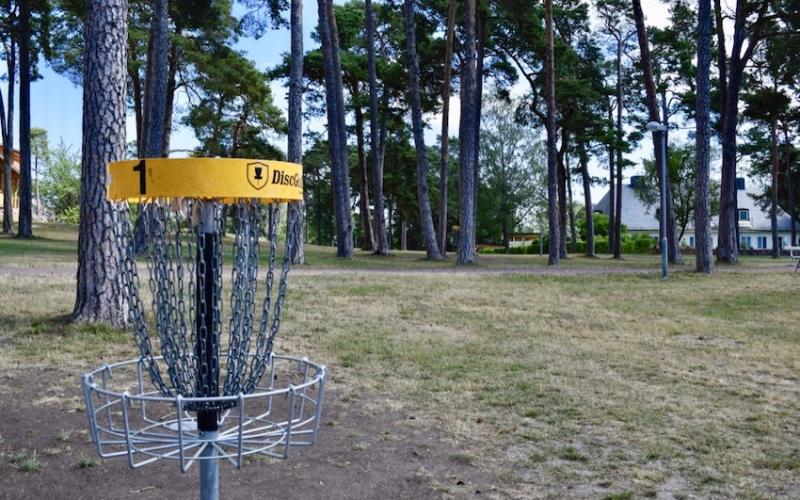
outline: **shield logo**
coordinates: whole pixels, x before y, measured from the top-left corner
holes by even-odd
[[[260,162],[252,162],[247,164],[247,179],[250,185],[257,190],[262,189],[268,183],[268,174],[269,168],[267,164]]]

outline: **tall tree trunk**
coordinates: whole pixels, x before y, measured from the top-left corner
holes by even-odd
[[[389,250],[393,247],[394,229],[394,213],[395,215],[394,207],[394,203],[389,199],[387,199],[387,225]]]
[[[734,264],[738,262],[738,232],[736,174],[736,153],[737,149],[736,136],[738,121],[738,104],[745,62],[741,53],[745,38],[746,8],[741,0],[737,1],[731,57],[727,74],[727,85],[724,92],[725,100],[722,104],[722,157],[717,259],[719,263]]]
[[[612,144],[608,149],[609,171],[609,191],[608,214],[609,219],[608,232],[608,252],[614,254],[614,244],[616,212],[616,185],[615,181],[616,175],[616,168],[615,163],[616,153],[615,148]],[[609,125],[611,129],[614,129],[613,109],[609,104],[608,111]]]
[[[146,148],[145,153],[147,157],[163,157],[163,143],[166,109],[167,89],[169,74],[169,49],[168,18],[168,0],[153,0],[153,12],[150,31],[151,47],[148,65],[151,80],[147,86],[149,93],[145,98],[146,107],[145,112],[147,127],[146,132]]]
[[[447,253],[447,226],[449,155],[449,127],[450,93],[452,81],[452,65],[455,25],[456,5],[456,0],[449,0],[447,22],[444,67],[444,73],[442,91],[443,104],[442,117],[440,161],[439,176],[439,198],[438,227],[440,242],[440,250],[443,256]]]
[[[114,227],[120,223],[120,216],[115,206],[106,200],[107,164],[124,158],[125,148],[126,86],[126,53],[128,0],[88,0],[86,16],[83,86],[83,129],[81,191],[76,301],[72,316],[75,320],[107,322],[117,327],[128,325],[128,305],[122,286],[120,265],[123,255],[114,236]]]
[[[358,103],[354,108],[356,137],[357,141],[357,149],[359,181],[359,207],[361,214],[362,225],[364,229],[364,239],[362,243],[362,249],[373,252],[376,248],[369,208],[369,185],[365,147],[364,132],[364,118],[363,111]],[[358,94],[353,93],[354,101],[360,101]]]
[[[784,138],[786,170],[787,193],[789,214],[790,216],[790,231],[791,246],[796,245],[796,202],[794,190],[794,171],[792,163],[791,150],[790,151],[791,145],[788,134],[788,126],[784,128]]]
[[[319,20],[319,29],[322,49],[325,80],[329,144],[331,163],[337,250],[337,257],[353,258],[352,217],[350,206],[350,193],[349,170],[347,163],[347,151],[342,73],[339,52],[338,32],[332,0],[318,0]]]
[[[19,204],[18,238],[29,238],[33,237],[32,226],[32,195],[30,125],[30,88],[31,70],[30,29],[30,0],[21,0],[19,4],[20,42],[19,48],[20,72],[20,169]]]
[[[411,110],[414,140],[416,148],[417,164],[417,193],[420,221],[427,257],[431,259],[441,259],[442,255],[439,250],[432,215],[429,197],[427,178],[427,151],[425,146],[419,83],[419,68],[415,35],[414,0],[405,0],[404,7],[406,30],[406,47],[410,77]]]
[[[567,185],[568,205],[568,213],[571,239],[570,248],[572,253],[577,253],[577,234],[573,201],[572,178],[569,166],[569,157],[565,154],[565,168]]]
[[[773,258],[778,258],[780,254],[779,242],[777,224],[778,200],[778,170],[779,166],[778,147],[777,122],[777,118],[773,117],[770,126],[771,154],[771,201],[770,212],[771,226],[772,248],[771,254]]]
[[[11,37],[7,58],[7,73],[8,77],[7,104],[6,114],[3,120],[4,170],[4,198],[3,233],[8,234],[13,231],[13,184],[12,180],[13,160],[14,114],[15,92],[16,58],[16,44],[14,38]]]
[[[569,134],[566,128],[561,128],[561,144],[557,155],[558,177],[558,200],[559,222],[559,256],[563,259],[568,257],[567,248],[567,234],[568,228],[567,207],[566,170],[564,160]]]
[[[463,265],[472,263],[475,255],[476,212],[474,203],[476,187],[475,182],[475,170],[477,166],[475,129],[477,116],[474,106],[477,93],[477,74],[476,31],[475,23],[476,9],[475,0],[464,0],[464,58],[462,64],[461,87],[461,114],[459,130],[460,162],[460,191],[458,255],[458,263]]]
[[[595,257],[594,228],[592,198],[591,189],[592,181],[589,173],[588,160],[588,156],[585,149],[585,144],[581,141],[578,146],[581,174],[584,194],[585,212],[587,226],[586,257]]]
[[[474,133],[475,137],[474,142],[475,152],[474,185],[474,198],[475,212],[477,215],[478,209],[478,196],[480,181],[480,136],[482,113],[483,84],[485,57],[485,50],[487,34],[487,26],[488,16],[487,7],[483,2],[478,6],[476,6],[476,49],[477,53],[476,76],[476,91],[474,107],[475,113]],[[472,233],[472,246],[477,249],[475,239],[477,230]]]
[[[621,230],[622,224],[621,219],[622,195],[622,174],[624,166],[623,151],[623,125],[622,118],[624,107],[624,85],[622,73],[622,35],[621,32],[617,41],[615,66],[616,70],[616,98],[617,102],[616,115],[616,131],[615,135],[617,143],[615,148],[616,156],[616,166],[617,170],[615,192],[616,192],[614,212],[619,215],[614,220],[614,225],[608,230],[613,231],[613,238],[610,238],[611,250],[614,259],[621,259]]]
[[[545,67],[546,79],[547,111],[546,122],[548,178],[547,176],[549,237],[549,252],[548,265],[559,265],[560,259],[560,230],[558,212],[558,174],[556,136],[555,74],[553,20],[553,0],[545,0],[546,38],[546,63]]]
[[[177,77],[178,61],[179,54],[177,45],[171,45],[169,50],[168,75],[163,131],[162,148],[162,157],[169,157],[173,114],[174,110],[174,101],[177,83],[176,81]]]
[[[616,178],[616,191],[617,195],[615,199],[616,204],[615,211],[618,215],[615,220],[615,236],[614,241],[615,245],[613,255],[614,259],[621,259],[622,237],[622,215],[623,193],[623,176],[624,162],[623,151],[621,147],[616,148],[617,155],[616,164],[617,171]]]
[[[654,81],[653,70],[648,38],[641,4],[641,0],[632,0],[634,17],[640,51],[641,66],[646,94],[646,101],[649,117],[649,121],[661,123],[657,93]],[[656,161],[656,165],[666,164],[667,160],[662,153],[660,132],[654,131],[652,137]],[[669,188],[666,193],[667,212],[666,217],[668,221],[665,229],[668,239],[670,228],[675,228],[674,221],[674,215],[671,209],[671,193]],[[661,170],[659,168],[659,180]]]
[[[302,19],[303,7],[303,0],[291,0],[290,21],[291,55],[291,63],[289,83],[288,110],[288,162],[302,163],[302,105],[303,83],[303,23]],[[305,201],[301,202],[293,202],[291,207],[297,210],[299,217],[296,228],[294,253],[292,257],[292,264],[304,264],[304,249],[305,241],[303,227],[305,223]]]
[[[135,129],[136,135],[137,157],[142,159],[146,156],[144,148],[145,146],[144,117],[144,91],[139,71],[136,64],[137,62],[135,48],[136,43],[132,38],[128,42],[128,52],[130,59],[128,66],[129,70],[128,75],[131,87],[130,92],[134,108]]]
[[[709,196],[710,170],[710,76],[711,54],[711,0],[698,0],[697,71],[697,95],[695,119],[696,123],[695,148],[695,162],[696,166],[694,212],[694,223],[696,272],[709,273],[713,271],[712,245]]]
[[[367,37],[368,65],[370,97],[370,147],[373,177],[373,184],[375,244],[374,251],[375,255],[389,255],[389,244],[386,231],[386,224],[384,212],[383,177],[383,156],[379,142],[378,119],[378,104],[377,73],[375,55],[375,19],[371,0],[365,0],[365,13]]]
[[[407,224],[406,219],[402,211],[400,213],[400,251],[407,251]]]
[[[153,10],[150,27],[145,88],[142,113],[143,117],[141,136],[137,137],[138,152],[142,157],[155,158],[164,156],[163,144],[167,98],[167,90],[169,74],[168,60],[169,50],[168,19],[168,0],[153,0],[152,4]],[[145,233],[147,225],[146,221],[150,214],[149,210],[145,206],[136,221],[134,235],[134,243],[136,254],[147,252],[147,239]]]

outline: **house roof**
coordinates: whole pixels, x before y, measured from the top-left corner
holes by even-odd
[[[12,150],[12,172],[19,174],[20,170],[20,152],[17,150]],[[4,157],[6,149],[3,145],[0,145],[0,172],[4,172],[4,161],[1,161]]]
[[[659,224],[656,214],[656,206],[648,207],[638,196],[635,190],[631,187],[630,182],[626,182],[622,189],[622,222],[629,230],[640,231],[657,231]],[[737,189],[737,197],[738,209],[749,209],[749,221],[740,221],[740,230],[747,231],[771,231],[771,224],[769,212],[762,209],[754,199],[763,193],[748,179],[745,179],[745,189]],[[785,213],[780,208],[777,219],[778,231],[789,231],[791,227],[791,218]],[[608,214],[609,193],[606,193],[600,201],[594,207],[594,211]],[[712,220],[712,228],[716,229],[718,225],[718,217],[714,216]],[[687,229],[693,228],[694,224],[690,223]]]
[[[656,206],[648,207],[638,196],[629,183],[625,183],[622,187],[622,208],[621,217],[622,223],[630,230],[637,230],[641,231],[654,230],[658,230],[659,222],[656,216]],[[609,214],[609,206],[610,192],[607,192],[600,201],[594,207],[593,211]]]

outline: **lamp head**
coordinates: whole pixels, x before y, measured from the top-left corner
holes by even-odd
[[[661,123],[656,121],[651,121],[646,124],[646,129],[650,132],[661,132],[666,131],[667,127]]]

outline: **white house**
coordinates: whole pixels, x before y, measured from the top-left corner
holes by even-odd
[[[742,249],[772,250],[771,225],[769,212],[761,209],[752,197],[761,193],[749,186],[746,178],[737,178],[737,193],[740,245]],[[641,178],[640,176],[632,176],[622,189],[622,223],[633,233],[645,233],[657,238],[659,227],[657,206],[649,207],[641,201],[635,191],[635,187]],[[782,247],[790,246],[791,219],[787,214],[779,210],[777,221],[779,239]],[[695,244],[692,223],[690,222],[681,241],[682,246],[694,248]],[[594,207],[595,212],[608,214],[609,192]],[[712,246],[716,249],[718,238],[718,217],[713,217],[711,222],[712,230]]]

